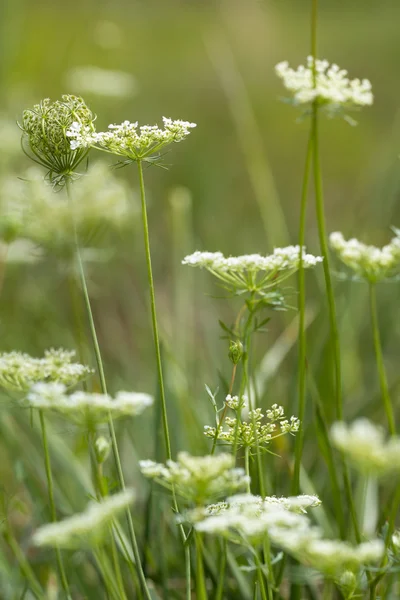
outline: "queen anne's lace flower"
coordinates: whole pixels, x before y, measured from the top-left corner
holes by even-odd
[[[361,80],[357,79],[350,80],[347,71],[339,68],[335,63],[331,65],[325,60],[315,60],[315,77],[314,73],[314,58],[310,55],[307,59],[307,66],[299,66],[296,71],[290,67],[286,60],[276,65],[275,70],[278,77],[282,80],[284,85],[293,95],[293,102],[298,105],[310,104],[316,101],[320,105],[331,115],[335,114],[339,110],[372,105],[373,101],[372,87],[370,81],[366,79]]]
[[[114,518],[122,511],[130,506],[134,500],[134,493],[132,489],[126,489],[126,490],[113,495],[100,502],[90,502],[84,512],[75,515],[56,523],[47,524],[39,528],[34,534],[32,540],[35,546],[48,546],[72,549],[79,549],[83,547],[94,546],[101,544],[108,532]]]
[[[76,352],[60,349],[52,349],[45,351],[44,358],[35,358],[23,353],[15,352],[0,354],[0,385],[7,389],[17,391],[28,391],[31,386],[38,382],[57,382],[66,386],[72,386],[83,380],[93,373],[92,369],[79,363],[71,362]]]
[[[394,277],[400,273],[400,237],[393,238],[390,243],[380,248],[371,245],[367,245],[354,238],[345,240],[341,232],[335,232],[330,234],[330,244],[340,260],[348,267],[359,277],[373,283]]]
[[[276,287],[285,279],[298,270],[300,261],[300,246],[289,246],[284,248],[275,248],[273,254],[264,256],[258,254],[246,255],[235,257],[226,257],[220,252],[203,252],[197,251],[183,259],[182,264],[194,267],[204,268],[214,275],[230,288],[237,291],[245,291],[262,293]],[[323,261],[322,257],[307,254],[304,248],[302,257],[304,268],[311,268]]]
[[[58,383],[36,383],[31,389],[25,401],[28,406],[42,410],[52,411],[61,415],[78,425],[86,427],[91,427],[108,421],[110,414],[113,419],[131,416],[137,416],[153,403],[153,399],[149,394],[130,392],[118,392],[114,399],[107,395],[80,391],[67,395],[65,386]]]
[[[116,155],[121,156],[133,161],[148,159],[152,155],[158,152],[166,146],[174,142],[179,142],[189,135],[190,130],[197,125],[190,122],[163,117],[164,129],[160,128],[156,125],[152,126],[146,125],[139,127],[137,122],[125,121],[119,125],[111,124],[106,132],[96,132],[90,127],[79,121],[72,123],[66,135],[70,138],[71,150],[84,149],[95,147]]]
[[[207,437],[216,438],[223,443],[246,448],[256,447],[257,445],[266,446],[274,439],[288,433],[295,434],[300,428],[300,420],[293,416],[288,420],[284,418],[284,409],[276,404],[265,414],[269,422],[263,423],[264,415],[260,408],[250,411],[248,415],[248,421],[243,421],[239,418],[226,417],[225,420],[228,429],[212,427],[208,425],[204,427],[204,433]]]
[[[73,123],[78,123],[87,131],[93,131],[95,117],[87,106],[82,98],[71,95],[63,95],[61,100],[53,102],[46,98],[32,108],[24,111],[21,127],[24,135],[23,140],[27,142],[27,152],[32,159],[39,163],[47,169],[50,180],[55,183],[60,183],[67,177],[71,176],[79,164],[85,157],[88,151],[86,147],[78,147],[72,148],[67,133]]]
[[[386,442],[385,437],[384,430],[364,418],[361,418],[348,425],[342,422],[335,422],[331,429],[331,436],[333,444],[344,453],[346,457],[360,470],[382,475],[392,472],[396,472],[400,473],[400,437],[392,437]]]
[[[148,460],[140,461],[140,465],[142,472],[145,476],[156,480],[161,484],[171,489],[190,502],[198,505],[213,501],[222,496],[245,488],[249,484],[249,479],[241,468],[234,468],[234,459],[230,454],[210,455],[196,457],[190,455],[186,452],[179,452],[176,462],[169,459],[165,466]]]

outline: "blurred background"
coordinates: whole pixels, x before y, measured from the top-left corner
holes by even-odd
[[[47,347],[77,348],[70,290],[73,272],[62,225],[62,193],[54,194],[21,151],[18,126],[22,111],[46,97],[56,100],[64,93],[81,94],[97,116],[99,130],[126,119],[144,124],[160,123],[162,115],[196,122],[198,126],[183,143],[174,145],[164,157],[166,169],[148,168],[145,173],[158,310],[162,337],[170,421],[173,432],[173,449],[208,450],[201,429],[213,416],[204,386],[219,390],[221,403],[231,368],[217,319],[231,323],[240,307],[239,299],[227,299],[208,274],[181,266],[182,257],[198,249],[234,254],[270,252],[274,246],[296,243],[308,124],[295,109],[281,101],[285,93],[274,73],[274,64],[286,58],[294,67],[304,62],[309,50],[309,2],[305,0],[82,0],[58,1],[0,0],[0,271],[0,351],[20,350],[39,357]],[[349,70],[350,77],[370,78],[375,96],[374,106],[352,116],[359,122],[355,128],[340,120],[324,120],[321,126],[321,147],[328,232],[338,230],[379,246],[391,239],[390,225],[400,225],[399,193],[400,185],[399,36],[400,4],[394,0],[320,0],[319,55]],[[92,301],[110,390],[126,389],[156,393],[157,387],[138,196],[138,182],[135,167],[109,171],[113,158],[92,151],[88,173],[75,185],[82,208],[81,236]],[[342,346],[346,418],[362,414],[383,422],[368,315],[367,291],[363,284],[335,281]],[[266,334],[259,335],[254,354],[255,381],[261,406],[282,403],[290,414],[295,411],[297,365],[296,310],[273,314]],[[3,394],[0,479],[10,496],[29,486],[45,497],[39,439],[27,416],[14,410],[9,398]],[[322,401],[330,421],[333,411],[328,319],[322,272],[307,275],[308,295],[310,399]],[[379,287],[380,322],[393,400],[399,396],[399,352],[398,283]],[[149,434],[159,419],[157,409],[122,427],[127,480],[138,480],[136,458],[155,457],[162,443]],[[56,470],[85,489],[86,474],[72,476],[67,469],[79,467],[85,448],[84,436],[65,429],[65,425],[54,423]],[[322,496],[327,479],[323,460],[316,451],[317,442],[307,442],[305,466]],[[308,214],[307,247],[316,255],[319,250],[311,189]],[[270,460],[275,466],[273,485],[280,485],[279,493],[287,492],[285,462]],[[32,233],[9,243],[17,223],[21,202],[24,210],[24,226]],[[305,427],[313,434],[313,405],[310,401]],[[91,344],[85,335],[84,356],[94,366]],[[290,301],[296,307],[296,281],[293,277]],[[80,492],[78,506],[84,504],[85,496]]]

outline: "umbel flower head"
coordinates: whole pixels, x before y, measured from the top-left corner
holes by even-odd
[[[343,422],[338,422],[334,423],[331,429],[331,438],[334,446],[344,453],[345,457],[360,471],[372,473],[376,475],[384,475],[390,473],[395,473],[400,474],[400,437],[391,437],[387,442],[385,439],[385,433],[383,429],[363,417],[354,421],[350,426]]]
[[[283,84],[293,95],[293,104],[298,105],[309,105],[315,102],[320,106],[331,116],[349,109],[372,105],[373,101],[372,87],[370,81],[366,79],[349,79],[347,71],[339,68],[336,64],[330,64],[325,60],[318,60],[309,55],[306,66],[301,65],[296,70],[290,67],[287,61],[280,62],[275,68],[276,75],[282,80]]]
[[[234,468],[234,457],[228,454],[210,455],[196,457],[190,455],[186,452],[179,452],[176,462],[169,459],[165,465],[149,460],[140,461],[140,468],[145,476],[155,480],[160,484],[169,489],[173,488],[175,492],[191,503],[199,505],[214,501],[221,497],[234,492],[245,489],[249,482],[249,479],[241,468]]]
[[[17,352],[6,353],[0,354],[0,385],[6,389],[13,391],[27,392],[35,383],[42,382],[57,382],[62,385],[70,387],[85,379],[94,372],[92,369],[79,363],[71,362],[76,352],[60,349],[51,349],[45,351],[44,357],[40,358],[35,358],[23,353]]]
[[[354,238],[346,240],[340,232],[335,232],[330,234],[330,245],[340,260],[355,273],[357,278],[366,280],[372,283],[387,280],[399,275],[400,271],[400,237],[398,236],[392,239],[390,243],[380,248],[371,245],[367,245]]]
[[[205,268],[222,282],[227,288],[235,293],[240,294],[251,292],[273,299],[273,292],[279,284],[298,270],[300,262],[300,246],[289,246],[282,248],[275,248],[273,254],[264,256],[258,254],[244,255],[236,257],[226,257],[220,252],[203,252],[197,251],[183,259],[182,264],[194,267]],[[303,247],[302,256],[303,268],[309,268],[313,267],[324,260],[319,256],[314,256],[305,252]]]
[[[249,411],[248,421],[243,421],[237,418],[226,417],[225,420],[228,429],[223,429],[207,426],[204,427],[204,434],[213,439],[217,434],[217,439],[223,443],[240,447],[249,448],[269,445],[272,440],[276,438],[289,433],[294,434],[299,430],[300,424],[299,419],[293,416],[288,420],[285,416],[283,407],[274,404],[266,413],[267,422],[263,422],[264,416],[260,408]],[[227,404],[235,410],[237,405],[234,401],[235,398],[228,397]]]
[[[118,125],[110,124],[106,132],[97,132],[91,127],[79,120],[72,123],[66,135],[70,138],[71,151],[83,150],[94,147],[127,159],[128,162],[145,160],[152,163],[151,157],[158,153],[168,145],[174,142],[180,142],[188,136],[192,128],[196,127],[195,123],[163,117],[164,128],[160,128],[156,125],[144,125],[139,127],[137,122],[132,123],[127,120]]]
[[[23,134],[23,148],[28,156],[46,168],[49,180],[55,184],[62,184],[66,179],[74,174],[75,170],[88,153],[88,148],[80,147],[72,148],[67,133],[73,123],[78,123],[88,131],[93,131],[95,117],[82,98],[71,95],[63,95],[61,100],[53,102],[47,98],[43,100],[32,108],[24,111],[21,127]]]
[[[108,497],[100,502],[90,502],[84,512],[75,515],[56,523],[47,524],[39,528],[33,536],[32,540],[34,545],[39,546],[47,546],[64,548],[69,549],[79,549],[83,547],[93,547],[102,543],[109,532],[109,527],[112,523],[115,517],[122,511],[130,506],[134,500],[134,493],[132,489],[126,489],[126,490]]]
[[[126,392],[118,392],[114,399],[107,395],[78,391],[68,395],[65,386],[59,383],[36,383],[31,389],[24,402],[29,407],[56,413],[68,419],[79,426],[90,428],[108,422],[110,414],[113,419],[139,415],[148,407],[152,405],[154,399],[149,395],[144,393]]]
[[[321,502],[317,496],[302,495],[291,497],[282,497],[268,496],[264,498],[250,494],[240,494],[232,497],[223,502],[206,507],[201,518],[200,512],[191,511],[195,518],[194,525],[197,530],[210,534],[219,535],[226,538],[235,543],[255,546],[262,542],[270,528],[277,527],[289,529],[303,529],[308,527],[308,522],[303,515],[307,512],[307,509],[319,506]]]

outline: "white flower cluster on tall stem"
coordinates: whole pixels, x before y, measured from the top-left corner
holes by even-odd
[[[341,108],[347,109],[372,105],[373,101],[372,87],[370,81],[366,79],[349,79],[347,71],[339,68],[336,64],[331,64],[325,60],[314,60],[313,56],[308,56],[306,66],[301,65],[296,70],[290,67],[287,61],[280,62],[275,68],[276,75],[282,80],[283,84],[293,95],[293,102],[298,105],[310,104],[316,102],[323,107],[332,115]]]
[[[400,473],[400,437],[392,437],[386,441],[384,430],[364,418],[360,418],[349,425],[343,422],[338,422],[334,423],[331,429],[331,438],[334,446],[344,453],[347,459],[351,461],[357,469],[366,472],[371,472],[377,475],[384,475],[390,473]]]
[[[250,411],[248,415],[248,421],[243,421],[239,418],[226,417],[225,420],[228,429],[219,428],[208,426],[204,426],[204,434],[213,439],[217,436],[217,439],[224,443],[246,448],[257,447],[258,444],[266,446],[274,439],[288,433],[295,434],[299,430],[300,422],[298,418],[292,416],[289,420],[285,418],[283,407],[278,407],[278,405],[274,405],[264,415],[259,407]],[[264,423],[262,422],[265,416],[269,422]]]
[[[35,358],[23,353],[17,352],[13,352],[0,354],[0,385],[9,390],[27,392],[33,384],[40,382],[57,382],[69,387],[75,385],[86,378],[93,373],[92,369],[79,363],[71,362],[76,352],[60,349],[52,349],[45,351],[44,357],[40,358]]]
[[[356,274],[356,276],[373,283],[392,278],[400,273],[400,237],[397,236],[392,239],[390,243],[380,248],[371,245],[367,245],[354,238],[346,240],[341,232],[334,232],[330,234],[330,245],[340,260]]]
[[[160,128],[156,125],[152,126],[146,125],[138,127],[138,122],[133,123],[127,120],[118,125],[110,124],[106,132],[98,132],[78,121],[73,123],[66,134],[70,139],[71,150],[94,147],[116,155],[125,157],[133,161],[143,160],[160,151],[166,146],[174,142],[180,142],[188,136],[192,128],[196,127],[195,123],[163,117],[164,129]]]
[[[79,549],[83,547],[92,547],[101,544],[108,532],[114,518],[122,511],[128,508],[133,503],[135,495],[133,489],[128,489],[108,497],[100,502],[90,502],[84,512],[72,516],[59,522],[44,525],[35,532],[32,539],[35,546],[47,546],[71,549]]]
[[[79,391],[67,395],[65,385],[58,383],[36,383],[31,389],[25,401],[29,407],[57,413],[70,420],[77,425],[87,427],[93,427],[99,424],[108,422],[110,415],[114,420],[120,418],[139,415],[148,407],[152,405],[154,399],[149,395],[144,393],[128,392],[118,392],[114,398],[104,394],[91,393]]]
[[[273,254],[264,256],[258,254],[244,255],[236,257],[226,257],[220,252],[203,252],[197,251],[183,259],[182,264],[194,267],[205,268],[230,288],[238,291],[261,292],[275,287],[298,270],[300,261],[300,246],[289,246],[282,248],[275,248]],[[304,268],[314,267],[323,260],[321,256],[308,255],[303,247],[302,260]]]
[[[142,472],[145,476],[153,479],[170,489],[174,488],[175,492],[187,500],[197,505],[205,504],[226,495],[246,488],[249,483],[249,479],[242,468],[234,468],[235,459],[232,455],[226,454],[199,456],[192,456],[186,452],[179,452],[176,462],[169,459],[166,465],[156,463],[150,460],[139,461]]]
[[[308,508],[319,506],[321,503],[318,497],[304,495],[285,498],[255,496],[251,494],[241,494],[229,498],[224,502],[208,506],[204,511],[202,519],[195,520],[195,528],[199,531],[216,535],[220,535],[236,543],[254,545],[260,544],[272,527],[278,527],[291,529],[295,528],[304,529],[308,528],[308,520],[303,516]]]

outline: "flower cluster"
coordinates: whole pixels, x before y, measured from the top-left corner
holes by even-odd
[[[264,256],[258,254],[244,255],[236,257],[226,257],[220,252],[203,252],[197,251],[183,259],[182,264],[190,266],[204,268],[214,275],[231,289],[240,292],[246,291],[261,293],[271,288],[275,288],[285,279],[298,270],[300,262],[300,246],[289,246],[284,248],[275,248],[273,254]],[[304,268],[311,268],[323,261],[322,257],[304,253],[306,248],[303,248],[302,261]]]
[[[239,396],[233,396],[229,394],[225,397],[225,402],[227,406],[231,409],[236,411],[245,408],[247,405],[248,399],[246,395],[243,395],[240,399]]]
[[[174,489],[176,493],[183,497],[189,502],[199,505],[214,501],[220,497],[246,488],[250,480],[241,468],[234,468],[234,457],[228,454],[210,455],[198,457],[192,456],[185,452],[180,452],[176,461],[168,460],[166,466],[149,460],[140,461],[140,466],[143,474],[170,489]]]
[[[83,546],[88,547],[92,547],[101,544],[108,532],[110,526],[117,515],[122,511],[128,508],[134,501],[134,493],[132,489],[127,489],[122,492],[109,496],[104,500],[100,502],[90,502],[84,512],[72,516],[60,522],[47,524],[39,528],[34,534],[32,540],[35,546],[49,546],[70,549],[79,549]]]
[[[72,124],[66,134],[70,139],[71,150],[73,151],[96,147],[116,155],[125,157],[132,161],[144,160],[157,153],[166,146],[174,142],[179,142],[189,135],[190,131],[196,124],[180,120],[173,120],[169,118],[163,117],[164,129],[160,128],[156,125],[152,126],[146,125],[138,127],[138,122],[125,121],[119,125],[109,124],[107,132],[97,132],[83,122],[78,120]]]
[[[309,508],[319,506],[321,503],[318,497],[303,495],[286,498],[268,497],[264,498],[250,494],[242,494],[229,498],[224,502],[206,507],[202,519],[195,520],[195,528],[200,531],[225,537],[234,542],[242,544],[246,542],[252,545],[256,545],[261,542],[272,527],[289,528],[308,528],[308,522],[303,516]]]
[[[400,437],[392,437],[387,441],[385,441],[385,435],[383,430],[364,418],[361,418],[348,425],[342,422],[335,422],[331,429],[331,438],[333,443],[359,470],[382,475],[392,472],[400,472]]]
[[[295,70],[289,66],[288,62],[284,61],[276,65],[275,72],[282,81],[284,86],[293,94],[293,100],[296,105],[310,104],[316,102],[320,105],[332,116],[342,108],[346,109],[372,105],[373,101],[372,87],[370,81],[366,79],[349,79],[347,71],[339,68],[335,63],[331,65],[325,60],[315,60],[311,55],[307,59],[307,66],[301,65]]]
[[[108,421],[110,416],[115,419],[131,416],[137,416],[153,403],[153,399],[149,394],[119,391],[114,398],[104,394],[90,393],[82,391],[78,391],[68,395],[65,386],[59,383],[36,383],[31,389],[24,402],[32,408],[55,412],[70,420],[77,425],[89,428]]]
[[[229,429],[218,428],[207,426],[204,427],[204,432],[206,436],[214,439],[217,435],[217,439],[226,444],[235,445],[238,447],[250,448],[259,445],[267,445],[274,439],[288,433],[294,434],[299,430],[300,422],[296,417],[292,416],[289,420],[284,417],[284,408],[275,404],[267,411],[265,415],[269,422],[262,423],[264,416],[260,408],[249,411],[247,422],[237,418],[226,417],[225,422]]]
[[[87,106],[82,98],[71,95],[63,95],[61,100],[53,102],[46,98],[32,108],[24,111],[21,127],[23,134],[23,140],[27,142],[27,151],[30,157],[48,170],[48,176],[53,183],[60,183],[73,174],[75,169],[87,154],[87,148],[77,147],[72,149],[67,133],[73,123],[78,123],[87,131],[93,131],[95,117]]]
[[[380,248],[371,245],[367,245],[353,238],[346,241],[341,232],[335,232],[330,234],[330,244],[340,260],[348,267],[355,272],[356,276],[372,283],[388,279],[397,275],[400,273],[400,239],[397,235],[390,243]]]
[[[93,373],[92,369],[79,363],[71,362],[76,352],[60,349],[52,349],[45,351],[44,357],[40,358],[35,358],[23,353],[15,352],[0,354],[0,385],[8,390],[26,392],[36,383],[41,382],[57,382],[68,387],[73,386],[86,378]]]
[[[73,250],[73,237],[71,205],[64,190],[60,190],[55,199],[53,189],[43,180],[40,169],[33,167],[28,169],[22,180],[11,177],[4,178],[0,183],[0,206],[7,228],[2,218],[0,233],[5,241],[12,241],[16,238],[22,238],[45,250],[50,254],[55,254],[59,257],[69,256]],[[125,182],[115,177],[104,163],[98,162],[89,167],[88,172],[74,184],[73,215],[81,246],[86,247],[90,244],[91,250],[99,245],[104,246],[104,235],[106,231],[123,229],[129,223],[133,210],[133,202]]]

